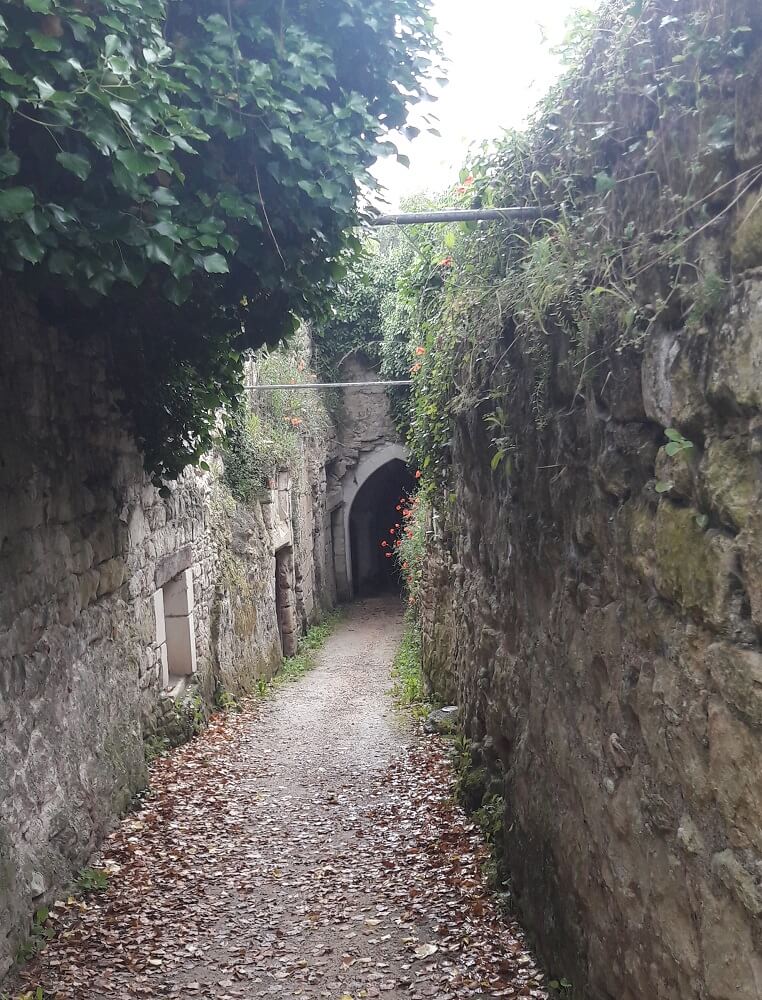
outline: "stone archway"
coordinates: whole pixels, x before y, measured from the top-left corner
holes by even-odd
[[[355,567],[357,563],[357,554],[354,550],[360,540],[355,536],[353,549],[352,515],[355,502],[363,489],[372,477],[391,464],[401,464],[406,468],[409,458],[409,450],[401,443],[385,443],[379,447],[363,455],[358,464],[348,472],[343,483],[344,540],[347,580],[349,596],[356,595],[358,581],[355,580]]]

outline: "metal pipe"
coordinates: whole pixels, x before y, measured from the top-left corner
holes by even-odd
[[[556,210],[548,206],[528,207],[514,207],[434,211],[417,213],[399,213],[387,215],[379,215],[366,220],[371,227],[398,225],[410,225],[486,221],[536,220],[554,214]]]
[[[394,381],[353,382],[313,383],[267,384],[257,384],[244,386],[246,390],[302,390],[306,389],[315,390],[335,388],[351,388],[375,386],[385,387],[390,386],[409,386],[413,384],[412,380],[400,380]]]

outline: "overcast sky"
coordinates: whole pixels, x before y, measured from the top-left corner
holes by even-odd
[[[389,191],[388,199],[395,208],[400,198],[413,193],[442,190],[456,180],[470,143],[499,135],[502,129],[521,126],[532,108],[558,75],[559,67],[549,48],[563,37],[565,21],[573,10],[596,6],[596,0],[435,0],[434,7],[449,64],[449,81],[432,110],[438,115],[442,139],[423,135],[411,143],[401,142],[400,149],[412,159],[409,171],[390,159],[380,162],[373,171]]]

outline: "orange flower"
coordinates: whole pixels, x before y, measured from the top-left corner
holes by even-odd
[[[426,350],[423,346],[420,346],[416,347],[415,352],[416,356],[420,357],[426,354]]]
[[[416,479],[420,479],[422,476],[422,472],[419,470],[418,469],[415,473],[415,477]]]
[[[447,256],[439,261],[439,267],[448,267],[452,266],[453,262],[454,262],[452,256]]]
[[[302,418],[296,417],[291,417],[290,422],[292,426],[297,427],[303,423],[303,422]]]
[[[421,369],[422,367],[421,363],[416,363],[412,365],[410,369],[410,373],[414,375],[418,373]]]

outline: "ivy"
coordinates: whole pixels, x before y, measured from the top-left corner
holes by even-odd
[[[0,268],[37,298],[47,318],[75,332],[91,331],[102,337],[152,470],[172,477],[210,447],[219,406],[232,403],[240,391],[243,351],[289,335],[299,318],[319,316],[348,255],[359,248],[351,229],[357,221],[361,188],[374,185],[367,170],[379,155],[396,153],[387,133],[405,123],[409,106],[424,97],[438,58],[428,0],[262,0],[256,4],[229,0],[0,0]]]

